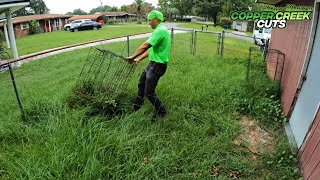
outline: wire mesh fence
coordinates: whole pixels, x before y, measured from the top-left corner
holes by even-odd
[[[249,55],[247,61],[247,66],[246,79],[248,82],[255,78],[256,77],[256,73],[263,73],[269,76],[270,79],[281,82],[285,59],[285,54],[278,50],[272,49],[266,49],[266,52],[262,51],[259,47],[250,47],[249,50]]]
[[[267,72],[270,78],[274,80],[281,81],[282,77],[283,70],[284,66],[285,58],[285,54],[278,50],[272,49],[268,49],[266,55]]]
[[[265,73],[266,66],[264,60],[263,54],[260,49],[261,48],[255,47],[249,47],[249,51],[246,66],[247,66],[246,75],[246,80],[247,82],[251,81],[255,79],[255,77],[260,77],[255,73]]]
[[[188,54],[193,54],[194,48],[194,38],[195,30],[181,29],[172,28],[171,31],[171,51],[176,52],[182,52]]]
[[[91,48],[87,59],[83,67],[79,77],[77,81],[78,91],[76,93],[80,95],[83,93],[84,95],[91,94],[95,94],[96,96],[100,96],[100,101],[109,101],[113,99],[117,95],[124,91],[128,80],[131,76],[135,69],[136,65],[131,63],[128,63],[123,56],[118,55],[108,50],[104,49],[95,48]]]
[[[221,53],[221,43],[222,45],[221,37],[221,33],[210,32],[204,31],[195,31],[195,35],[194,48],[193,54],[212,54],[210,53],[220,55]],[[210,49],[209,53],[206,47],[209,43],[211,45],[210,47],[211,51]]]

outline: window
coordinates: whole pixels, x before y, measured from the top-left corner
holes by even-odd
[[[59,29],[60,27],[60,19],[55,19],[54,22],[54,29]]]
[[[29,24],[27,23],[22,23],[20,25],[22,30],[23,29],[28,29],[29,28]]]

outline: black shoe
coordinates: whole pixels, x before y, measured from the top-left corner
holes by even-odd
[[[143,105],[139,105],[135,104],[133,106],[133,110],[136,111],[138,111],[142,106]]]
[[[142,98],[138,96],[137,96],[135,100],[133,105],[133,109],[134,111],[138,111],[142,106],[144,102],[143,99],[144,98]]]
[[[161,113],[163,114],[156,113],[154,114],[153,115],[151,119],[151,122],[156,122],[158,119],[163,118],[164,118],[166,114]]]

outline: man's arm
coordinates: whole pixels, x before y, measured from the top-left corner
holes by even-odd
[[[148,52],[148,50],[151,46],[152,45],[147,42],[144,42],[137,50],[134,54],[126,58],[127,60],[131,60],[131,61],[137,57],[142,54],[144,55],[144,53]],[[144,58],[147,57],[146,55]],[[143,59],[142,57],[141,59]],[[148,56],[148,53],[147,54]]]
[[[148,57],[148,50],[145,52],[139,57],[135,59],[134,60],[135,63],[137,64],[141,61],[147,57]]]

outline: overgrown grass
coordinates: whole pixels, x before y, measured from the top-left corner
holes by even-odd
[[[290,153],[288,143],[281,128],[272,115],[273,110],[278,110],[278,85],[270,80],[263,72],[263,62],[257,57],[257,63],[252,70],[252,77],[249,84],[245,81],[246,73],[246,62],[245,55],[237,56],[238,58],[227,57],[222,59],[211,52],[212,44],[203,41],[203,49],[210,53],[201,53],[191,56],[182,45],[173,47],[171,60],[166,73],[161,79],[157,88],[157,94],[166,105],[169,112],[166,117],[155,123],[151,123],[152,107],[148,102],[137,112],[126,111],[112,119],[101,114],[93,116],[88,115],[89,107],[76,108],[67,106],[67,100],[72,94],[72,89],[84,63],[89,50],[84,49],[57,55],[23,65],[23,67],[14,71],[28,119],[24,122],[20,117],[8,72],[1,74],[0,99],[0,172],[1,178],[20,179],[180,179],[209,179],[217,175],[217,179],[229,179],[231,172],[238,172],[241,179],[291,179],[295,177],[295,157]],[[257,121],[272,134],[274,146],[269,152],[257,155],[257,160],[253,161],[250,157],[251,153],[248,149],[235,146],[232,141],[241,133],[240,120],[243,115],[248,115]],[[145,60],[139,66],[128,85],[126,103],[136,94],[139,75],[149,61]],[[235,51],[246,53],[250,45],[238,40],[231,40],[239,43]],[[119,53],[123,51],[123,44],[106,46]],[[218,173],[213,173],[213,169],[218,169]],[[141,42],[136,42],[135,48]]]

